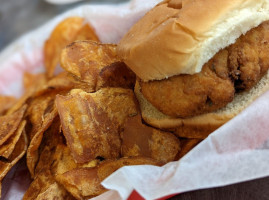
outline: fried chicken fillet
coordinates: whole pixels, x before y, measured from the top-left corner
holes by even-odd
[[[139,79],[139,83],[141,88],[141,92],[148,101],[164,114],[174,117],[186,118],[205,113],[211,112],[223,107],[233,100],[235,93],[246,91],[253,87],[267,71],[269,67],[269,22],[267,21],[261,24],[257,27],[252,29],[237,39],[235,43],[221,50],[211,59],[205,64],[204,64],[201,72],[193,75],[179,75],[173,76],[167,79],[145,82]]]

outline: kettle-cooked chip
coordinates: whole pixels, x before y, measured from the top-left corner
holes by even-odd
[[[88,163],[81,164],[77,163],[76,163],[71,154],[70,150],[66,145],[62,144],[58,144],[57,148],[56,149],[52,160],[54,161],[52,166],[51,167],[52,172],[54,175],[61,174],[62,174],[73,169],[80,167],[94,167],[98,164],[98,160],[97,159],[93,160]]]
[[[0,161],[0,182],[2,182],[2,181],[5,176],[14,165],[22,158],[26,151],[28,143],[27,137],[25,132],[23,132],[20,137],[19,140],[15,146],[14,150],[13,151],[9,157],[4,163],[4,161]],[[1,193],[1,187],[0,189],[0,195]]]
[[[65,189],[69,192],[77,199],[84,199],[93,197],[98,195],[106,191],[104,187],[100,185],[101,182],[97,174],[97,168],[95,167],[93,168],[77,168],[64,173],[65,174],[60,174],[55,177],[56,181],[62,185],[63,185]]]
[[[0,147],[0,156],[6,158],[7,160],[13,151],[20,137],[24,130],[25,124],[26,126],[26,122],[27,121],[23,120],[18,127],[14,134],[12,134],[10,138],[3,144]]]
[[[35,199],[36,200],[75,200],[75,198],[71,195],[61,186],[57,183],[56,182],[52,184],[44,191],[39,194],[38,195]]]
[[[26,155],[27,161],[27,166],[29,170],[32,177],[34,177],[34,172],[36,164],[38,160],[38,150],[42,140],[44,132],[48,129],[57,115],[57,110],[54,106],[54,109],[48,114],[46,116],[42,124],[42,125],[38,131],[34,136],[30,142],[29,146],[27,150],[27,157]]]
[[[120,153],[120,141],[119,134],[117,128],[117,123],[116,123],[109,119],[106,113],[96,105],[96,103],[90,95],[87,95],[87,99],[79,94],[73,94],[75,95],[62,96],[58,95],[56,99],[56,103],[61,121],[63,132],[67,142],[67,144],[71,151],[73,157],[77,163],[84,163],[94,159],[99,156],[106,158],[115,158],[119,157]]]
[[[58,116],[57,116],[52,123],[48,129],[44,132],[42,140],[40,145],[38,149],[39,154],[39,158],[35,168],[35,175],[39,173],[41,171],[45,169],[51,169],[51,167],[57,160],[55,158],[54,154],[56,153],[56,149],[59,144],[63,144],[64,140],[62,133],[60,131],[60,121]]]
[[[25,112],[27,106],[26,105],[22,107],[17,111],[12,114],[8,114],[3,116],[0,116],[0,145],[1,145],[6,142],[11,135],[14,134],[20,123],[22,119]]]
[[[123,133],[121,134],[122,142],[122,146],[121,150],[123,157],[138,156],[149,157],[161,162],[166,163],[175,160],[178,153],[180,149],[180,141],[176,136],[171,133],[162,131],[142,124],[141,117],[142,116],[138,115],[133,117],[129,117],[126,122]]]
[[[28,108],[26,112],[26,116],[28,117],[30,124],[31,122],[32,127],[29,133],[28,132],[31,141],[35,134],[39,132],[44,122],[48,115],[50,115],[52,111],[55,107],[54,100],[55,102],[55,98],[58,93],[58,91],[51,91],[39,96],[38,96],[32,99],[31,100],[29,104]]]
[[[94,93],[87,93],[78,89],[71,91],[70,95],[66,96],[57,96],[56,102],[62,125],[63,130],[67,143],[76,162],[81,163],[87,162],[99,156],[105,158],[118,158],[120,154],[120,141],[119,134],[125,120],[128,116],[132,116],[138,113],[138,107],[132,91],[128,89],[118,88],[104,88]]]
[[[61,66],[67,71],[71,73],[77,77],[82,81],[87,82],[90,86],[96,90],[102,87],[116,87],[133,88],[135,81],[135,74],[117,57],[116,50],[116,45],[110,44],[103,44],[92,41],[78,41],[69,45],[62,51],[61,58]]]
[[[44,170],[39,173],[35,178],[28,189],[24,195],[23,200],[38,200],[36,199],[43,200],[53,200],[57,199],[62,200],[73,200],[74,198],[61,186],[56,183],[54,179],[49,170]]]
[[[60,58],[61,51],[65,46],[74,41],[81,38],[83,39],[92,40],[98,41],[98,38],[94,32],[90,25],[84,23],[84,19],[80,17],[70,17],[68,18],[67,18],[57,25],[51,34],[49,39],[45,42],[44,49],[44,59],[45,65],[47,72],[48,77],[52,77],[54,73],[55,69],[59,62]]]
[[[78,199],[83,199],[93,197],[99,195],[107,190],[101,185],[102,180],[103,180],[111,174],[118,169],[123,166],[134,165],[143,165],[147,164],[154,165],[159,165],[158,161],[148,158],[137,157],[135,158],[122,158],[118,160],[110,160],[102,162],[101,164],[95,167],[77,168],[56,176],[56,181],[63,185],[67,191],[69,191],[72,195]]]
[[[80,81],[71,74],[67,72],[64,71],[53,77],[45,84],[43,86],[35,95],[35,96],[39,96],[47,93],[53,91],[53,90],[59,92],[57,93],[62,93],[70,91],[71,89],[75,89],[75,88],[79,89],[83,89],[85,91],[90,92],[94,92],[95,89],[91,87],[88,83]]]
[[[31,91],[32,93],[36,91],[43,86],[47,82],[47,78],[45,74],[43,73],[36,74],[32,74],[27,72],[24,73],[23,81],[25,92]]]
[[[2,115],[10,108],[14,105],[17,100],[15,97],[10,96],[6,96],[0,95],[0,115]]]

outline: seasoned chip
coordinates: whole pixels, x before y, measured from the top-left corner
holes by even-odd
[[[66,96],[57,96],[56,102],[62,125],[63,130],[67,143],[76,162],[81,163],[87,162],[99,156],[105,158],[118,158],[120,153],[120,144],[119,131],[122,127],[125,120],[128,116],[132,116],[138,113],[138,108],[132,91],[128,89],[116,88],[104,88],[95,93],[87,93],[80,90],[72,90],[70,95]]]
[[[93,168],[77,168],[56,176],[56,181],[63,185],[67,191],[71,193],[76,199],[84,199],[93,197],[98,195],[106,191],[107,190],[100,185],[101,181],[98,177],[97,172],[97,168],[95,167]]]
[[[96,167],[86,168],[77,168],[56,176],[56,181],[63,185],[67,191],[69,191],[72,195],[78,199],[83,199],[93,197],[99,195],[107,190],[101,185],[101,181],[103,180],[116,170],[123,166],[134,165],[141,165],[146,164],[155,165],[159,165],[158,161],[148,158],[144,158],[122,158],[118,160],[105,161]]]
[[[34,177],[34,172],[36,164],[38,160],[38,150],[42,140],[44,132],[47,130],[52,123],[54,119],[57,115],[57,109],[55,108],[48,114],[47,114],[43,122],[41,127],[38,131],[34,136],[30,142],[27,152],[27,166],[29,170],[32,177]]]
[[[181,150],[178,155],[177,158],[178,159],[182,158],[185,155],[193,148],[203,140],[199,139],[195,139],[181,138]]]
[[[141,117],[140,115],[136,115],[138,116],[128,118],[125,124],[124,130],[121,135],[122,141],[122,156],[125,157],[138,156],[149,157],[161,162],[166,163],[175,160],[178,153],[180,149],[180,142],[178,138],[171,133],[152,128],[142,124]]]
[[[14,134],[14,133],[18,127],[22,119],[27,106],[25,105],[19,110],[12,114],[9,114],[4,116],[0,116],[0,145],[1,145],[6,142],[11,135]]]
[[[56,91],[59,93],[62,93],[70,91],[72,89],[79,88],[77,89],[82,89],[85,91],[89,92],[93,92],[96,90],[88,84],[89,83],[83,82],[75,78],[74,76],[67,72],[62,72],[52,78],[44,85],[43,85],[42,89],[38,91],[35,95],[36,96],[40,96],[49,92]]]
[[[17,100],[15,97],[9,96],[2,96],[1,94],[0,99],[0,115],[2,115],[10,108],[14,105]]]
[[[18,127],[14,134],[12,134],[10,138],[3,144],[0,147],[0,156],[4,157],[4,158],[8,159],[9,155],[10,156],[14,149],[24,129],[26,122],[27,121],[23,120]]]
[[[71,155],[70,149],[65,145],[63,144],[59,144],[56,149],[52,160],[54,160],[53,164],[51,168],[52,169],[52,173],[56,175],[58,174],[62,174],[78,167],[93,167],[97,165],[98,164],[98,160],[96,159],[89,162],[90,163],[80,164],[76,163],[72,156]]]
[[[102,87],[116,87],[133,88],[135,81],[135,75],[125,64],[121,62],[116,53],[116,45],[110,44],[103,44],[92,41],[78,41],[69,45],[62,51],[61,58],[61,66],[67,71],[78,77],[81,80],[88,83],[92,88],[98,89]]]
[[[64,20],[56,26],[56,27],[51,34],[49,39],[45,42],[44,49],[44,59],[48,77],[52,77],[54,73],[55,69],[58,64],[59,63],[61,50],[68,44],[76,40],[81,38],[89,40],[94,40],[98,41],[98,39],[93,30],[89,25],[85,25],[84,23],[84,19],[79,17],[69,17]]]
[[[33,93],[35,91],[36,91],[44,85],[47,81],[46,75],[44,73],[34,74],[33,74],[26,72],[24,74],[23,80],[24,88],[26,92],[31,91]]]
[[[99,156],[106,158],[115,158],[119,157],[120,151],[120,141],[119,134],[117,130],[117,126],[115,122],[111,121],[103,110],[97,107],[96,102],[92,99],[90,95],[87,95],[87,98],[83,97],[79,94],[64,96],[57,95],[56,102],[61,122],[64,135],[67,141],[67,145],[68,145],[71,151],[72,155],[76,162],[80,163],[84,163],[94,159]]]
[[[38,161],[36,165],[35,171],[35,175],[39,173],[40,171],[48,169],[51,169],[52,164],[57,161],[54,159],[54,155],[56,151],[56,149],[58,145],[63,143],[63,137],[61,133],[60,132],[60,121],[58,115],[54,120],[49,128],[44,132],[42,140],[38,150],[39,157]]]
[[[27,137],[25,132],[23,132],[20,137],[19,140],[15,146],[14,150],[13,151],[7,160],[8,161],[0,161],[0,183],[2,180],[12,167],[22,158],[26,151],[28,143]]]
[[[51,184],[46,190],[42,192],[37,196],[35,200],[75,200],[75,198],[71,195],[61,186],[55,182],[56,183]]]
[[[111,120],[116,120],[120,127],[121,128],[123,127],[124,123],[127,118],[128,117],[137,115],[139,112],[139,107],[136,100],[135,96],[132,90],[128,89],[118,88],[103,88],[94,93],[88,94],[88,95],[92,95],[91,96],[101,109],[105,111],[108,115]],[[74,94],[78,92],[79,94],[79,90],[72,90],[70,94],[74,93]],[[83,95],[87,96],[87,94],[82,92],[81,95]]]
[[[28,117],[30,124],[31,122],[32,127],[29,133],[28,132],[31,141],[32,139],[37,132],[41,129],[43,123],[47,116],[48,115],[50,115],[51,111],[54,109],[55,105],[54,103],[56,95],[58,94],[58,91],[50,91],[52,92],[48,92],[45,94],[34,98],[30,101],[26,114],[27,118]]]
[[[33,181],[28,189],[24,195],[23,200],[38,200],[36,199],[43,200],[72,200],[74,199],[63,187],[56,183],[50,171],[46,169],[47,170],[40,171]]]
[[[100,70],[98,77],[97,75],[96,91],[104,87],[115,87],[128,88],[133,89],[135,84],[136,77],[134,73],[122,62],[116,62],[104,67]]]

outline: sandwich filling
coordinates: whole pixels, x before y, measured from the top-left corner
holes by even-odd
[[[267,21],[261,24],[257,27],[252,29],[245,34],[240,36],[235,43],[221,50],[211,59],[207,63],[203,65],[201,72],[193,75],[184,74],[173,76],[167,79],[146,82],[139,80],[141,92],[148,101],[160,111],[168,116],[186,118],[206,113],[215,111],[225,106],[234,99],[235,94],[251,89],[262,77],[267,71],[269,67],[269,22]]]

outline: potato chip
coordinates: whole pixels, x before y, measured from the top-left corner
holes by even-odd
[[[40,172],[35,178],[24,195],[23,200],[36,200],[36,199],[40,193],[44,192],[49,186],[55,183],[55,181],[51,174],[49,170],[45,170],[41,172]]]
[[[97,159],[93,160],[88,163],[82,164],[76,163],[72,156],[71,155],[70,149],[65,145],[63,144],[59,144],[56,149],[52,160],[54,160],[53,164],[51,168],[53,174],[57,175],[58,174],[62,174],[78,167],[93,167],[97,165],[98,164],[98,160]]]
[[[142,124],[141,117],[142,116],[138,115],[133,117],[129,117],[126,122],[123,133],[121,134],[122,142],[121,152],[123,157],[139,156],[148,157],[152,158],[158,161],[165,163],[175,160],[178,153],[180,149],[180,142],[178,138],[171,133],[162,131]]]
[[[87,40],[99,41],[99,39],[92,27],[88,24],[86,24],[82,26],[78,31],[76,35],[74,40],[72,41]]]
[[[97,174],[97,168],[95,167],[93,168],[77,168],[56,176],[55,178],[57,182],[64,186],[66,190],[72,194],[76,199],[84,199],[93,197],[98,195],[106,191],[104,187],[100,185],[101,182]]]
[[[56,102],[62,125],[64,134],[67,141],[67,144],[76,162],[81,163],[87,162],[99,156],[105,158],[118,158],[119,156],[120,145],[119,130],[122,127],[125,120],[128,116],[132,116],[138,113],[138,108],[132,91],[128,89],[116,88],[104,88],[94,93],[87,93],[81,90],[72,90],[69,96],[57,96]]]
[[[89,84],[81,81],[77,79],[69,73],[67,72],[62,72],[52,78],[44,85],[43,84],[43,88],[36,93],[35,96],[40,96],[49,92],[56,91],[58,91],[58,93],[63,93],[75,88],[82,89],[85,91],[89,92],[93,92],[96,90],[93,88],[91,88]]]
[[[73,157],[77,163],[84,163],[94,159],[99,156],[106,158],[115,158],[119,157],[120,151],[120,141],[119,134],[117,130],[117,126],[114,122],[109,119],[107,115],[102,109],[98,108],[94,100],[93,100],[89,94],[86,99],[79,94],[64,96],[58,95],[56,99],[56,103],[61,121],[63,132],[67,142],[67,144],[71,151]]]
[[[103,67],[100,71],[99,75],[97,76],[96,91],[104,87],[115,87],[128,88],[133,89],[135,84],[136,78],[135,74],[122,62],[115,62],[108,66]]]
[[[10,108],[14,105],[17,100],[15,97],[9,96],[2,96],[1,94],[0,99],[0,115],[2,115]]]
[[[6,158],[7,160],[9,156],[10,156],[14,149],[23,131],[26,124],[26,122],[27,121],[23,120],[18,127],[14,134],[12,134],[10,138],[3,144],[0,147],[0,156]]]
[[[106,112],[108,116],[111,120],[116,120],[116,121],[120,127],[121,128],[123,128],[124,123],[127,118],[128,117],[137,115],[139,112],[139,107],[134,94],[132,90],[128,89],[118,88],[103,88],[94,93],[89,94],[94,100],[97,103],[98,107]],[[72,89],[71,94],[75,93],[80,90],[73,90]],[[80,94],[87,96],[87,93],[82,93]]]
[[[63,137],[61,133],[60,132],[60,121],[58,115],[54,120],[49,128],[44,132],[42,140],[38,150],[39,158],[35,168],[35,175],[39,173],[41,171],[45,169],[51,169],[51,165],[56,161],[54,158],[54,156],[56,149],[58,145],[63,143]]]
[[[22,119],[27,106],[25,105],[19,110],[12,114],[9,114],[4,116],[0,116],[0,145],[1,145],[7,141],[12,134],[14,134],[20,123]]]
[[[62,51],[61,58],[61,66],[67,71],[78,77],[82,81],[86,82],[93,88],[98,89],[102,87],[116,87],[133,88],[135,81],[135,74],[122,62],[120,60],[117,56],[116,51],[116,45],[110,44],[103,44],[92,41],[78,41],[69,45]]]
[[[2,180],[12,167],[22,158],[26,151],[28,143],[27,137],[25,132],[23,132],[20,137],[19,140],[15,146],[14,150],[13,151],[9,157],[4,163],[4,161],[0,161],[0,183]]]
[[[106,189],[101,185],[101,181],[103,180],[116,170],[123,166],[132,165],[140,165],[144,164],[159,165],[158,162],[148,158],[122,158],[118,160],[105,161],[96,167],[86,168],[77,168],[64,173],[65,174],[60,174],[55,177],[57,182],[64,186],[66,190],[70,192],[72,195],[78,199],[82,199],[89,198],[96,196],[106,191]]]
[[[75,198],[71,195],[61,186],[55,182],[56,183],[51,184],[47,189],[39,194],[38,195],[35,200],[75,200]]]
[[[177,158],[178,159],[182,158],[185,155],[193,148],[203,140],[199,139],[195,139],[181,138],[181,150],[178,155]]]
[[[54,73],[55,69],[59,62],[60,58],[61,50],[68,44],[80,38],[86,39],[89,40],[94,40],[98,41],[98,39],[92,28],[88,25],[84,25],[84,19],[80,17],[71,17],[67,18],[57,25],[51,34],[50,37],[45,43],[43,51],[44,51],[44,59],[45,65],[47,72],[48,77],[52,77]]]
[[[47,130],[52,123],[54,119],[57,115],[57,109],[55,108],[48,114],[47,114],[42,124],[42,125],[38,131],[34,136],[30,142],[27,152],[27,166],[32,177],[34,177],[34,173],[35,167],[37,163],[39,155],[37,154],[39,154],[38,150],[42,140],[44,132]]]
[[[23,80],[24,88],[26,92],[30,91],[32,92],[36,91],[40,88],[47,82],[47,78],[45,74],[44,73],[34,74],[33,74],[26,72],[24,74]]]
[[[56,91],[50,91],[52,92],[47,92],[47,93],[40,96],[34,98],[30,101],[26,114],[27,117],[32,126],[32,127],[29,133],[28,132],[31,141],[32,139],[36,133],[40,130],[44,121],[48,114],[49,116],[51,112],[54,109],[55,105],[54,103],[56,95],[60,92]]]

